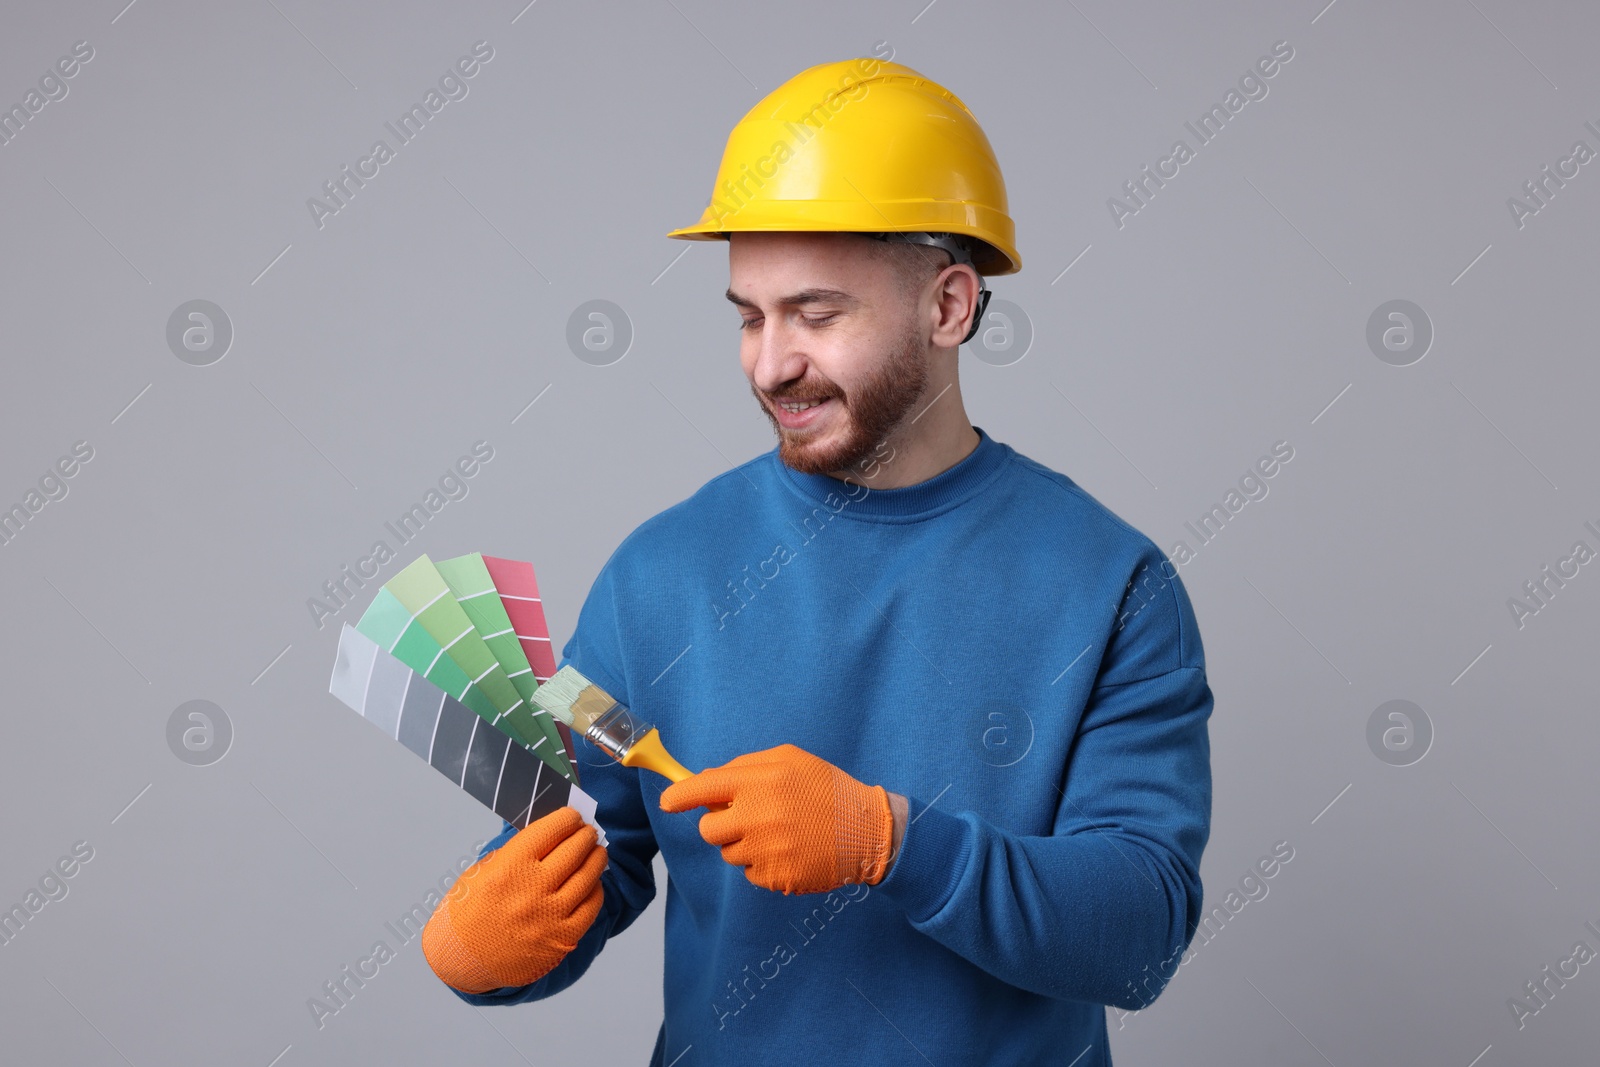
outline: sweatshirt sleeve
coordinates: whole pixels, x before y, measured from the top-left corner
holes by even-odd
[[[1129,587],[1066,761],[1052,834],[1023,836],[998,827],[974,813],[942,811],[912,796],[900,854],[879,888],[902,907],[913,928],[1010,985],[1047,996],[1105,1004],[1132,1010],[1149,1006],[1174,973],[1199,919],[1202,895],[1198,864],[1209,833],[1211,789],[1207,724],[1213,703],[1193,612],[1174,570],[1172,577],[1142,578],[1143,600]]]
[[[505,987],[476,995],[448,987],[470,1005],[513,1004],[549,997],[569,987],[583,975],[609,939],[629,927],[655,896],[653,861],[658,848],[640,790],[638,771],[624,768],[577,734],[573,737],[582,789],[596,799],[596,819],[606,830],[609,867],[600,875],[604,901],[594,922],[563,961],[539,980],[521,987]],[[625,679],[613,666],[623,663],[618,643],[610,561],[595,582],[559,666],[571,665],[624,704],[629,704]],[[499,836],[486,845],[481,856],[503,845],[516,830],[506,822]]]

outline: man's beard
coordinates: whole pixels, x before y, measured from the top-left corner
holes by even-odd
[[[918,332],[908,328],[879,370],[845,396],[837,386],[826,380],[803,379],[770,398],[773,402],[836,398],[842,408],[830,418],[846,420],[844,438],[829,446],[809,439],[816,433],[810,427],[793,431],[783,427],[763,400],[763,395],[752,383],[751,390],[772,425],[778,440],[779,459],[787,466],[803,473],[824,475],[849,471],[864,461],[895,431],[927,389],[929,378],[924,341]],[[829,436],[837,439],[837,431],[829,430]]]

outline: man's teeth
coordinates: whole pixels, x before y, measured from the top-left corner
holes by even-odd
[[[792,403],[786,402],[780,402],[780,406],[791,413],[797,413],[819,404],[824,401],[813,401],[811,402]]]

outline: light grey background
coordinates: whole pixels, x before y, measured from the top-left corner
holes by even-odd
[[[535,560],[559,646],[600,564],[635,525],[773,443],[739,368],[723,246],[664,240],[702,210],[728,129],[759,98],[807,65],[878,52],[947,84],[976,112],[1004,167],[1025,271],[991,284],[1032,323],[1032,349],[1009,367],[963,355],[967,411],[991,435],[1072,478],[1167,549],[1280,439],[1295,457],[1182,571],[1209,651],[1216,808],[1203,873],[1212,905],[1280,840],[1295,856],[1184,968],[1152,1009],[1110,1022],[1118,1064],[1568,1064],[1592,1053],[1600,973],[1589,965],[1519,1030],[1506,1001],[1600,926],[1600,865],[1593,846],[1600,565],[1588,565],[1519,630],[1506,601],[1600,525],[1593,297],[1600,163],[1587,165],[1519,230],[1506,201],[1600,122],[1594,9],[1575,2],[1028,3],[570,3],[111,2],[4,6],[0,103],[16,102],[80,39],[95,55],[0,153],[5,222],[0,502],[9,508],[80,439],[95,455],[0,553],[7,691],[0,765],[0,905],[13,905],[79,840],[94,854],[0,954],[7,1061],[75,1064],[644,1063],[660,1017],[660,902],[566,994],[509,1010],[464,1006],[385,928],[499,822],[325,693],[340,619],[319,630],[305,604],[480,439],[495,457],[400,556],[480,551]],[[320,230],[305,204],[480,39],[495,53],[457,99]],[[1106,204],[1279,41],[1295,57],[1121,229]],[[1393,298],[1423,307],[1436,333],[1425,359],[1397,368],[1367,348],[1368,315]],[[595,367],[567,349],[568,315],[594,298],[622,306],[635,333],[624,359]],[[1415,701],[1434,726],[1424,760],[1392,767],[1368,749],[1367,719],[1389,699]],[[197,368],[168,349],[167,318],[190,299],[215,301],[235,330],[225,358]],[[235,734],[222,761],[194,767],[168,750],[168,717],[195,698],[224,708]],[[319,1030],[306,1001],[382,938],[398,955]],[[716,1061],[715,1049],[669,1050],[683,1067]]]

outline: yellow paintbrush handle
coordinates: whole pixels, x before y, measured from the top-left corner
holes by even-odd
[[[632,742],[627,753],[621,762],[626,766],[650,769],[668,778],[675,783],[690,777],[692,773],[668,753],[661,741],[658,730],[652,727],[649,731]]]
[[[635,740],[621,762],[624,766],[648,769],[660,774],[675,782],[680,782],[693,774],[671,755],[662,744],[658,729],[653,728]],[[707,805],[713,811],[724,810],[725,804]]]

